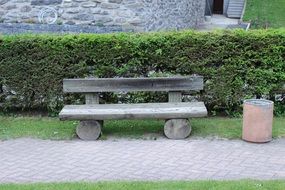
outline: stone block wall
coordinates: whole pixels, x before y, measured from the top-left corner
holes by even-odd
[[[0,23],[22,23],[37,24],[55,20],[55,24],[62,25],[83,25],[96,26],[98,27],[119,26],[126,30],[143,31],[153,31],[192,28],[204,22],[205,8],[205,0],[0,0]],[[45,9],[49,11],[43,13]]]

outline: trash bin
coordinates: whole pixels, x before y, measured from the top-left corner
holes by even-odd
[[[250,99],[244,101],[243,125],[243,132],[242,136],[243,140],[251,142],[260,143],[270,142],[272,139],[273,114],[274,102],[268,100],[258,99]]]

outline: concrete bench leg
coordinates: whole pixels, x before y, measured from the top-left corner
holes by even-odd
[[[101,133],[101,129],[103,125],[103,121],[97,121],[93,120],[95,121],[80,121],[80,122],[76,129],[76,132],[79,138],[83,140],[89,141],[96,140],[100,137]]]
[[[190,123],[188,119],[169,119],[171,120],[167,120],[164,126],[164,132],[167,138],[168,137],[170,139],[183,139],[187,138],[190,134],[191,132],[191,128]]]

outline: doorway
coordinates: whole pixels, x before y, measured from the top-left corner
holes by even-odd
[[[223,14],[224,0],[214,0],[213,7],[213,13],[216,14]]]

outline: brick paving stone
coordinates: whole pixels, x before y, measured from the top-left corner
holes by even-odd
[[[91,181],[114,180],[182,180],[213,179],[221,180],[224,179],[243,179],[247,178],[258,179],[285,179],[285,139],[279,139],[266,144],[256,144],[248,143],[238,140],[189,139],[176,141],[165,139],[159,139],[155,141],[145,140],[125,140],[121,139],[101,141],[87,142],[77,140],[71,141],[57,141],[26,139],[16,139],[18,140],[0,141],[0,183],[50,182],[71,181]]]

